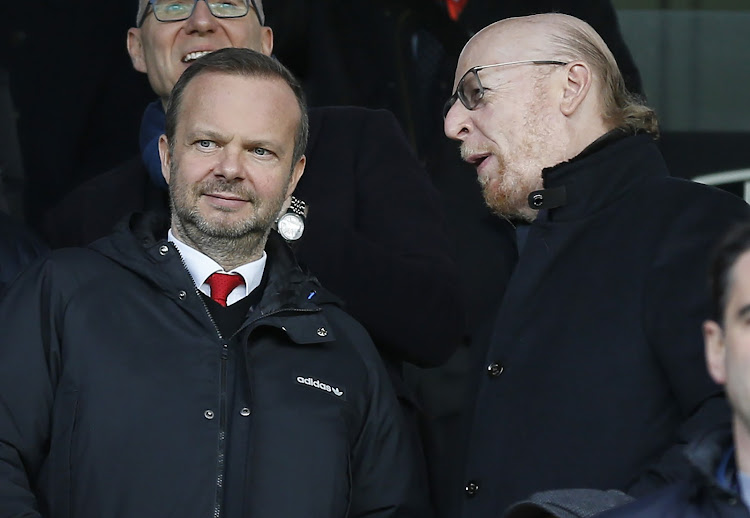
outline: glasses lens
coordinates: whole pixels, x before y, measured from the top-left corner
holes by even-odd
[[[464,76],[459,83],[456,93],[463,104],[467,109],[472,110],[476,108],[483,96],[484,91],[479,79],[477,71],[472,69],[468,72]]]
[[[191,15],[195,4],[195,0],[154,0],[152,4],[155,16],[160,21],[176,21],[186,19]]]
[[[455,92],[446,102],[444,105],[443,110],[443,116],[444,120],[446,118],[448,113],[456,101],[458,96]]]
[[[241,17],[247,14],[249,10],[248,2],[244,0],[224,0],[220,1],[209,1],[208,4],[210,10],[213,15],[220,18],[224,18]]]

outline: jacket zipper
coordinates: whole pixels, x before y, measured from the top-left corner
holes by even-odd
[[[224,476],[226,445],[226,431],[227,421],[226,417],[227,381],[228,343],[222,335],[205,302],[202,297],[199,289],[190,275],[193,285],[194,290],[215,330],[219,339],[222,343],[220,374],[220,397],[219,420],[220,426],[218,440],[216,486],[216,494],[214,508],[213,518],[221,518],[224,483]],[[184,268],[189,274],[189,270],[178,248],[174,246],[176,252],[181,261]]]
[[[219,421],[220,425],[217,458],[216,495],[213,518],[221,518],[222,509],[226,445],[227,407],[227,386],[228,342],[223,337],[205,302],[201,296],[201,292],[190,275],[194,290],[215,330],[222,344],[220,375],[220,383],[221,387],[220,398]],[[262,319],[279,313],[286,312],[304,313],[317,312],[318,310],[294,308],[284,308],[275,310],[265,314],[261,313],[258,317],[239,328],[235,335],[245,328],[253,325]],[[176,252],[182,263],[183,267],[189,274],[189,270],[179,250],[173,245]]]

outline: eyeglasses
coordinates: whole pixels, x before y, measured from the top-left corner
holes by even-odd
[[[484,95],[485,90],[479,78],[478,72],[482,69],[507,66],[531,64],[536,65],[566,65],[569,63],[553,60],[524,60],[494,64],[473,67],[464,74],[458,83],[456,90],[444,105],[443,112],[444,119],[458,98],[467,110],[475,110]]]
[[[161,22],[173,22],[186,20],[191,17],[199,0],[148,0],[156,19]],[[249,11],[251,5],[257,16],[261,26],[264,24],[256,4],[255,0],[239,0],[204,0],[211,14],[217,18],[239,18],[245,16]],[[148,13],[146,10],[140,22],[139,26],[143,24]]]

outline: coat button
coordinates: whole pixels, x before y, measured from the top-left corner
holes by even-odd
[[[209,420],[213,419],[215,414],[214,413],[212,410],[209,409],[204,411],[204,417]]]
[[[327,336],[328,332],[324,327],[322,327],[317,330],[317,334],[321,337],[323,337]]]
[[[165,256],[169,251],[169,250],[168,246],[164,245],[162,245],[159,249],[159,253],[163,256]]]
[[[179,299],[182,300],[186,300],[184,299],[188,296],[187,295],[186,291],[182,291],[182,289],[178,294]]]
[[[537,193],[532,196],[531,197],[529,201],[532,208],[539,208],[543,205],[544,201],[544,198],[542,194]]]
[[[479,490],[479,486],[477,482],[473,481],[469,481],[466,486],[465,489],[466,495],[469,497],[474,497],[478,491]]]
[[[246,417],[250,415],[251,413],[250,409],[246,407],[245,407],[240,410],[240,415],[244,417]]]
[[[487,373],[491,378],[495,378],[500,376],[504,372],[504,367],[500,364],[495,362],[487,365]]]

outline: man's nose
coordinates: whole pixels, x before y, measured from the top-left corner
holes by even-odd
[[[210,32],[214,30],[218,19],[212,14],[208,6],[208,0],[197,0],[192,14],[186,21],[186,30],[189,32],[194,32],[201,33]]]
[[[221,152],[219,165],[215,170],[215,174],[223,177],[228,180],[234,179],[242,175],[242,150],[237,150],[230,147],[224,147]]]
[[[444,133],[448,138],[456,140],[463,140],[470,130],[471,125],[470,120],[470,113],[459,100],[456,100],[447,112],[444,121]]]

